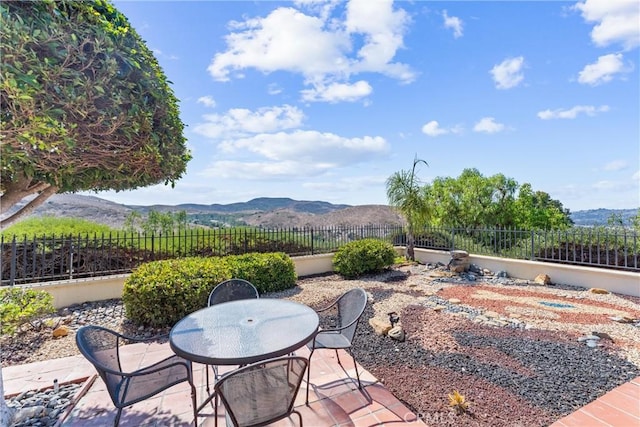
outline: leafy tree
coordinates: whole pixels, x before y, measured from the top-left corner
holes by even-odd
[[[562,204],[557,200],[551,199],[548,193],[541,191],[533,192],[531,185],[526,183],[520,187],[514,210],[515,220],[515,225],[520,228],[531,229],[561,229],[569,227],[574,224],[571,219],[569,210],[564,208]]]
[[[142,221],[140,226],[146,234],[169,234],[173,232],[187,229],[187,218],[186,211],[183,210],[175,213],[169,212],[160,212],[152,209],[148,213],[146,220]]]
[[[134,189],[162,182],[174,184],[183,174],[191,157],[183,136],[183,124],[179,117],[178,102],[165,76],[152,53],[124,16],[106,0],[42,0],[38,1],[10,1],[0,3],[2,57],[0,79],[0,137],[1,141],[0,172],[0,207],[3,214],[25,197],[37,194],[24,208],[0,223],[1,227],[31,212],[53,194],[66,192]]]
[[[569,213],[559,201],[551,199],[547,193],[540,191],[534,192],[530,184],[526,183],[519,187],[516,181],[501,174],[485,177],[476,168],[464,170],[458,178],[446,177],[437,177],[431,184],[426,186],[424,190],[429,203],[433,208],[433,220],[435,224],[448,227],[473,228],[491,227],[544,228],[562,228],[572,225]]]
[[[402,170],[395,173],[387,179],[386,183],[387,197],[390,205],[396,208],[406,219],[408,228],[407,237],[407,258],[413,261],[415,260],[414,247],[414,239],[415,233],[418,227],[428,222],[430,218],[431,211],[422,190],[420,181],[416,176],[416,169],[419,164],[423,163],[428,166],[427,162],[416,157],[413,162],[413,166],[411,170]]]
[[[639,208],[635,216],[631,217],[630,220],[631,225],[634,230],[638,233],[640,233],[640,208]]]
[[[499,174],[486,178],[476,168],[464,170],[458,178],[438,177],[425,190],[431,205],[435,207],[435,222],[442,226],[476,228],[487,226],[498,226],[503,227],[512,225],[512,214],[514,195],[518,184],[512,179]]]

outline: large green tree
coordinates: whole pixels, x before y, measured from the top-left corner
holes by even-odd
[[[520,187],[516,181],[501,174],[485,177],[475,167],[463,171],[459,177],[437,177],[431,184],[426,186],[425,193],[433,212],[432,218],[434,223],[441,226],[468,228],[497,227],[512,227],[528,229],[535,228],[562,228],[572,225],[568,210],[563,208],[560,202],[551,198],[547,193],[540,191],[534,192],[527,182]]]
[[[387,196],[389,204],[397,209],[406,218],[408,231],[407,234],[406,255],[411,261],[415,260],[414,246],[415,234],[419,226],[424,226],[429,220],[431,212],[427,200],[424,196],[421,183],[419,179],[416,175],[418,165],[423,164],[428,165],[425,161],[415,157],[411,170],[402,170],[393,174],[387,179],[386,184]]]
[[[30,212],[56,192],[65,192],[133,189],[159,183],[172,184],[183,175],[190,157],[183,135],[183,124],[179,117],[178,102],[164,74],[152,53],[124,16],[106,0],[37,0],[0,2],[1,19],[0,128],[1,151],[0,156],[0,212],[4,213],[24,198],[31,195],[38,195],[20,211],[0,223],[3,226]]]

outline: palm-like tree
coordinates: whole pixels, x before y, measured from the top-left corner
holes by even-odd
[[[406,257],[413,261],[415,260],[414,247],[414,240],[415,232],[420,225],[424,225],[430,219],[430,210],[426,198],[421,190],[421,184],[419,180],[416,176],[416,169],[419,164],[423,163],[428,166],[427,162],[415,157],[411,171],[403,170],[395,173],[387,179],[386,184],[388,203],[398,210],[406,219],[408,229],[407,234]]]

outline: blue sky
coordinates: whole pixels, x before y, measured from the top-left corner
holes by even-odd
[[[186,139],[194,157],[175,189],[161,185],[128,192],[94,194],[124,204],[234,203],[258,197],[285,197],[354,205],[387,204],[385,180],[396,171],[410,168],[415,155],[430,164],[419,169],[419,178],[425,182],[444,176],[458,177],[464,168],[477,168],[485,177],[500,173],[551,195],[572,211],[596,208],[637,208],[640,204],[640,99],[639,86],[640,4],[636,1],[457,1],[453,2],[365,0],[337,1],[306,0],[290,2],[255,1],[114,1],[155,53],[179,100]]]

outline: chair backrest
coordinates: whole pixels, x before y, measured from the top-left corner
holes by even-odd
[[[363,288],[354,288],[341,295],[336,302],[338,309],[339,327],[347,327],[340,332],[351,341],[353,340],[360,318],[365,310],[367,301],[367,295]]]
[[[296,356],[289,356],[269,360],[246,366],[223,376],[215,385],[215,390],[220,397],[226,409],[228,416],[236,427],[244,427],[258,425],[264,425],[281,419],[292,413],[295,401],[303,377],[308,364],[308,359]]]
[[[80,351],[94,366],[106,385],[111,398],[116,406],[118,403],[118,388],[124,376],[117,374],[122,372],[119,354],[119,347],[121,343],[122,336],[116,332],[99,326],[87,325],[78,329],[75,336],[77,345]]]
[[[208,306],[230,301],[259,298],[258,292],[254,285],[248,281],[243,279],[229,279],[218,284],[210,293],[208,301]]]

